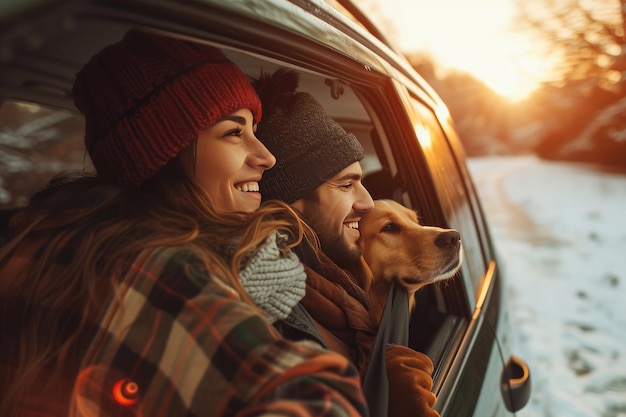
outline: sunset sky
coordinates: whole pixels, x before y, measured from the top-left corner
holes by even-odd
[[[544,56],[538,45],[534,44],[528,35],[517,32],[512,29],[515,13],[514,0],[439,0],[435,2],[423,0],[364,0],[358,3],[368,15],[378,25],[406,52],[426,52],[444,69],[449,68],[460,69],[468,72],[480,79],[497,92],[512,99],[523,98],[534,89],[539,81],[549,78],[554,62]]]

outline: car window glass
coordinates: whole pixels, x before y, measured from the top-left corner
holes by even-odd
[[[458,169],[456,161],[452,153],[447,139],[434,113],[417,99],[412,99],[411,101],[420,121],[415,129],[429,167],[436,185],[436,189],[443,206],[450,227],[457,229],[461,234],[465,255],[464,259],[463,272],[464,277],[469,280],[476,296],[478,289],[486,269],[481,243],[463,179]]]
[[[11,208],[25,205],[30,195],[39,190],[57,173],[63,170],[74,169],[80,170],[89,168],[83,142],[84,122],[81,116],[70,111],[17,100],[5,100],[0,107],[0,208]]]

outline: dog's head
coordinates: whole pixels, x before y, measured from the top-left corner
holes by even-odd
[[[390,283],[395,278],[412,293],[427,284],[451,278],[461,267],[463,252],[459,233],[455,230],[420,225],[416,212],[407,208],[392,200],[375,200],[375,207],[363,216],[359,224],[360,236],[359,242],[363,257],[372,271],[375,281],[384,280]]]

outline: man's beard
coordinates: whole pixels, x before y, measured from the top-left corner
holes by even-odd
[[[349,243],[343,233],[336,234],[332,231],[331,236],[323,232],[332,229],[332,224],[329,226],[322,214],[318,210],[317,199],[312,199],[312,203],[305,203],[301,216],[316,233],[320,242],[322,252],[338,266],[344,269],[349,269],[360,262],[361,250],[356,242]]]
[[[344,269],[350,269],[360,261],[361,251],[359,247],[356,243],[350,244],[346,241],[343,235],[336,238],[325,239],[323,236],[319,236],[322,250],[335,264]]]

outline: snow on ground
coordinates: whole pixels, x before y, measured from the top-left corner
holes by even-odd
[[[608,173],[586,165],[543,161],[532,156],[471,158],[468,163],[483,204],[500,259],[504,266],[514,340],[514,353],[526,360],[531,369],[533,389],[530,400],[518,417],[626,417],[626,174]]]

